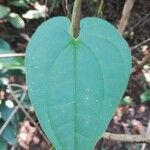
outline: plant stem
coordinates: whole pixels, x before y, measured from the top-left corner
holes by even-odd
[[[118,30],[121,32],[119,33],[123,33],[128,23],[128,22],[132,8],[134,4],[134,1],[136,0],[126,0],[125,4],[124,5],[123,11],[122,12],[122,16],[119,23],[118,28]]]
[[[19,108],[19,106],[16,106],[7,119],[0,129],[0,136],[6,128],[7,126],[10,122],[18,110]],[[20,100],[20,104],[21,103],[24,101],[26,95],[26,91],[25,91],[22,96]]]
[[[5,54],[0,54],[0,59],[3,58],[16,57],[24,57],[25,55],[25,53],[9,53]]]
[[[103,15],[103,10],[104,0],[101,0],[99,5],[97,13],[97,17],[102,17]]]
[[[71,23],[71,27],[70,31],[72,36],[75,38],[77,38],[79,36],[80,24],[80,20],[81,8],[82,0],[75,0],[73,10]]]
[[[113,133],[105,132],[103,136],[103,138],[107,139],[108,140],[116,141],[119,142],[117,141],[123,142],[138,143],[150,143],[150,136],[145,134],[146,135],[133,135],[121,134],[117,134]]]

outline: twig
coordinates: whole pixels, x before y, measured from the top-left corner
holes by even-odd
[[[150,13],[147,14],[142,18],[135,24],[131,27],[129,27],[131,28],[127,31],[130,32],[132,31],[140,25],[143,25],[143,23],[144,25],[146,18],[147,20],[150,15]]]
[[[13,57],[24,57],[25,55],[25,53],[10,53],[6,54],[0,54],[0,58],[4,58]]]
[[[139,65],[140,64],[138,59],[136,57],[132,56],[132,60],[134,61],[136,65]]]
[[[51,13],[52,13],[57,2],[57,0],[53,0],[51,6],[49,10],[49,15],[51,15]]]
[[[12,89],[10,85],[8,85],[8,89],[9,89],[13,98],[21,110],[23,111],[26,116],[30,121],[38,130],[39,132],[43,137],[47,143],[49,146],[50,144],[50,143],[46,136],[45,135],[40,128],[28,113],[23,107],[19,101],[16,97],[15,94],[14,94]]]
[[[149,118],[148,125],[146,133],[147,137],[150,133],[150,111],[149,114]],[[141,149],[141,150],[145,150],[146,146],[146,143],[143,143]]]
[[[66,8],[68,18],[70,15],[69,5],[68,4],[68,0],[65,0]]]
[[[11,150],[15,150],[15,146],[14,144],[11,148]]]
[[[122,134],[118,134],[110,133],[106,132],[105,134],[104,132],[103,138],[108,139],[106,140],[118,141],[123,142],[138,143],[150,143],[150,136],[146,135],[132,135]]]
[[[47,6],[48,2],[48,0],[45,0],[44,2],[45,8]],[[44,21],[46,21],[46,14],[44,17]]]
[[[62,3],[65,15],[68,17],[70,17],[70,13],[68,4],[68,0],[62,0]]]
[[[140,68],[144,66],[144,65],[150,61],[150,51],[149,54],[145,57],[143,59],[139,65],[138,68]]]
[[[123,33],[127,25],[130,15],[134,2],[134,0],[126,0],[125,4],[124,5],[123,11],[122,12],[122,16],[118,26],[118,31],[119,29],[120,33]]]
[[[140,70],[146,63],[150,62],[150,51],[147,56],[144,57],[142,61],[138,61],[137,66],[133,68],[132,69],[132,73],[133,73]]]
[[[17,87],[22,89],[26,91],[27,89],[27,87],[25,86],[13,83],[8,85],[12,87]],[[14,92],[14,91],[13,90],[13,92]]]
[[[44,5],[47,6],[48,0],[45,0]]]
[[[133,61],[135,61],[137,65],[136,67],[132,68],[131,74],[132,73],[133,73],[137,71],[143,67],[148,61],[149,63],[150,57],[150,53],[145,57],[144,57],[142,61],[138,61],[133,55],[132,57]],[[150,38],[149,38],[145,40],[131,48],[131,50],[137,49],[137,48],[146,43],[150,41]]]
[[[5,122],[0,129],[0,136],[2,133],[5,129],[14,116],[18,110],[19,108],[19,106],[16,106],[15,108],[11,113]],[[26,91],[25,91],[22,96],[20,100],[20,102],[21,104],[24,100],[26,95]]]
[[[150,42],[150,36],[149,38],[136,45],[132,47],[131,46],[131,50],[137,49],[139,47],[148,42]]]
[[[82,0],[75,0],[73,9],[72,18],[70,32],[72,36],[72,37],[77,38],[79,34],[80,26],[80,20],[81,8]]]

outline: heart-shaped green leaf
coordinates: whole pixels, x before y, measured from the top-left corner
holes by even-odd
[[[33,36],[27,48],[26,60],[27,76],[27,82],[29,89],[29,93],[31,100],[36,112],[37,116],[44,131],[48,137],[55,146],[57,150],[91,150],[97,141],[102,135],[106,129],[119,103],[127,85],[131,67],[131,58],[128,45],[115,28],[110,24],[102,19],[94,18],[86,18],[81,21],[81,28],[79,38],[75,39],[69,35],[70,22],[68,18],[64,17],[56,17],[45,22],[39,27]]]

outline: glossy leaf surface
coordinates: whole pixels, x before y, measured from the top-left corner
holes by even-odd
[[[8,18],[7,18],[10,23],[17,28],[23,28],[25,26],[25,22],[24,21],[18,14],[14,13],[10,13],[8,16]]]
[[[94,18],[86,18],[81,21],[81,25],[80,36],[76,39],[72,38],[69,33],[70,27],[70,22],[68,18],[62,17],[55,17],[55,18],[48,20],[39,27],[33,36],[27,48],[26,61],[26,66],[27,72],[26,76],[29,89],[29,93],[31,100],[36,112],[37,116],[44,131],[50,140],[55,146],[57,150],[92,150],[95,144],[105,131],[121,99],[127,85],[131,67],[131,60],[128,45],[115,28],[110,24],[102,19]]]

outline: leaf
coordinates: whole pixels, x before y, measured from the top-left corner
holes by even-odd
[[[8,21],[14,26],[17,28],[24,28],[25,24],[24,20],[17,14],[15,13],[10,13],[8,17]]]
[[[13,108],[8,108],[6,105],[2,104],[1,106],[0,104],[0,110],[2,117],[3,120],[6,121],[8,117],[9,117],[13,110]],[[13,123],[14,122],[14,118],[12,118],[11,122]]]
[[[36,10],[30,10],[28,11],[24,14],[23,15],[24,18],[29,19],[38,19],[42,17],[42,18],[46,17],[46,13],[42,11]]]
[[[16,144],[16,128],[13,124],[9,123],[3,132],[2,131],[1,138],[2,136],[4,140],[5,139],[9,144],[14,145]],[[4,123],[4,121],[3,123],[1,119],[0,121],[0,128]]]
[[[104,20],[96,18],[86,18],[81,20],[80,36],[76,39],[72,38],[69,33],[70,29],[70,22],[68,18],[64,17],[56,17],[47,21],[40,26],[34,34],[27,48],[26,53],[25,64],[27,73],[26,74],[26,78],[30,97],[40,123],[44,131],[48,137],[55,146],[57,150],[91,150],[99,139],[101,138],[107,127],[119,103],[126,88],[131,68],[131,59],[129,47],[125,41],[114,27]]]
[[[0,19],[2,19],[8,15],[10,11],[10,8],[2,5],[0,5]]]
[[[8,42],[1,38],[0,39],[0,54],[6,54],[11,53],[11,48]],[[4,66],[4,63],[7,64],[13,60],[12,58],[0,58],[0,64],[1,62]]]
[[[1,150],[7,150],[7,144],[5,140],[1,138],[0,139],[0,144]]]
[[[23,74],[25,72],[24,63],[24,59],[20,57],[18,58],[14,58],[12,62],[10,63],[5,64],[5,67],[10,71],[11,70],[12,71],[21,70]],[[7,57],[7,59],[8,59],[8,58]]]
[[[0,38],[0,52],[7,51],[9,51],[10,53],[11,48],[8,42],[7,43],[4,39]]]
[[[143,94],[141,94],[140,98],[142,103],[150,102],[150,90],[146,90]]]
[[[0,64],[7,68],[7,69],[12,70],[17,70],[19,69],[23,71],[24,73],[24,59],[22,58],[13,58],[9,57],[11,58],[0,58]],[[13,51],[12,51],[10,46],[8,42],[1,38],[0,39],[0,54],[6,54],[13,53]]]
[[[26,0],[10,0],[9,4],[10,3],[12,5],[13,5],[17,7],[24,7],[28,4],[24,1]]]
[[[2,117],[4,120],[8,120],[7,119],[13,110],[14,109],[11,109],[5,106],[6,105],[1,105],[0,108],[0,112],[2,113]]]
[[[131,105],[132,103],[132,98],[129,96],[125,96],[121,101],[121,103],[119,104],[124,105]]]
[[[122,58],[123,57],[122,61],[123,61],[125,65],[126,83],[128,80],[128,75],[130,74],[131,68],[128,66],[131,66],[131,56],[128,44],[127,43],[124,39],[119,32],[120,31],[116,31],[115,27],[108,23],[107,21],[103,20],[103,22],[101,22],[95,17],[96,18],[90,17],[92,18],[84,19],[83,20],[83,26],[84,24],[83,30],[80,31],[86,36],[93,35],[95,35],[93,36],[104,38],[104,37],[111,42],[114,46],[120,50],[120,54]],[[92,25],[92,29],[91,31],[91,27]],[[127,50],[128,48],[128,52]]]

